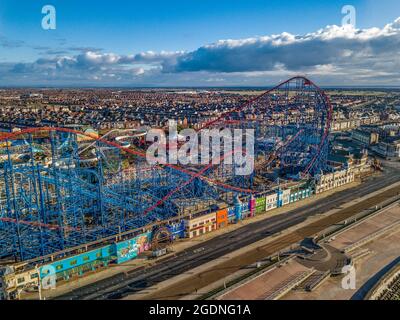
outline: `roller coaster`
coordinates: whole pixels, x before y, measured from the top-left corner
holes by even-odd
[[[183,215],[185,209],[201,202],[214,203],[218,201],[231,202],[237,196],[256,194],[279,187],[279,182],[311,178],[327,169],[328,139],[332,117],[332,107],[326,94],[311,81],[303,77],[294,77],[267,91],[261,95],[211,120],[201,124],[201,128],[230,129],[254,129],[255,135],[254,160],[256,169],[247,176],[236,175],[232,164],[226,164],[222,161],[215,165],[211,160],[207,165],[151,164],[146,160],[145,144],[138,144],[146,137],[146,131],[134,129],[106,134],[102,137],[67,127],[48,127],[28,128],[0,135],[0,259],[12,257],[16,261],[25,261],[111,236]],[[221,153],[220,161],[225,157]]]

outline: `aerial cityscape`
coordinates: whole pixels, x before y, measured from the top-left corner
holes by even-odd
[[[87,1],[19,2],[4,0],[0,6],[0,300],[54,300],[195,301],[208,307],[193,314],[251,314],[251,307],[242,303],[255,300],[400,300],[400,4],[394,0],[332,1],[318,5],[318,1],[239,1],[230,7],[227,1],[162,2],[147,3],[116,1],[111,5]],[[146,314],[184,316],[184,309],[164,309],[154,303]]]

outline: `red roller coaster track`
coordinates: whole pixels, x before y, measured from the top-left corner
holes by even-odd
[[[324,131],[321,142],[315,155],[308,165],[304,172],[304,173],[308,173],[310,169],[317,159],[322,148],[328,136],[332,118],[332,106],[329,99],[323,90],[321,89],[310,80],[301,76],[291,78],[260,95],[248,101],[234,109],[221,114],[217,119],[204,123],[200,130],[220,122],[224,122],[223,118],[230,114],[241,110],[277,89],[290,82],[297,79],[303,79],[305,84],[312,86],[319,92],[327,104],[328,110],[327,122]],[[95,136],[91,134],[68,128],[54,127],[40,127],[36,128],[30,128],[11,133],[7,133],[0,136],[0,141],[11,140],[21,135],[27,134],[31,134],[39,132],[63,132],[86,136],[94,140],[119,149],[130,154],[144,158],[146,158],[146,154],[142,152],[124,147],[117,143]],[[162,165],[173,169],[191,176],[190,179],[169,193],[156,203],[145,210],[144,214],[146,214],[164,202],[176,192],[180,190],[184,186],[188,184],[196,178],[201,179],[223,188],[237,192],[248,194],[252,194],[257,193],[253,190],[249,189],[244,189],[229,185],[219,181],[214,180],[202,175],[202,174],[213,165],[209,164],[197,173],[185,169],[177,165],[167,163]],[[56,228],[59,226],[51,225],[51,228]]]
[[[317,159],[322,148],[325,143],[329,133],[331,125],[333,113],[333,108],[329,98],[323,90],[313,82],[307,78],[303,76],[295,76],[281,83],[273,88],[268,90],[262,94],[254,98],[247,101],[238,107],[221,114],[218,118],[204,123],[201,129],[206,128],[216,123],[223,121],[224,117],[228,115],[239,111],[249,106],[253,103],[274,91],[287,84],[294,80],[300,79],[304,80],[304,84],[314,87],[318,93],[320,93],[322,97],[325,101],[327,105],[328,109],[327,119],[326,124],[322,138],[317,151],[315,155],[308,165],[304,172],[306,174],[308,173]]]

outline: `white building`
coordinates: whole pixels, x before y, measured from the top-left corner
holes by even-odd
[[[315,188],[315,192],[316,194],[330,190],[344,185],[349,183],[354,182],[354,174],[353,170],[349,169],[345,170],[343,170],[335,172],[322,175],[319,176],[316,180]]]

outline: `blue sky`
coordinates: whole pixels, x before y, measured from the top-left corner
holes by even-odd
[[[369,56],[365,64],[357,66],[364,72],[356,79],[351,77],[355,70],[347,70],[351,64],[351,60],[316,57],[314,66],[307,56],[315,54],[314,50],[322,50],[309,42],[303,49],[295,40],[286,41],[279,52],[275,52],[276,44],[262,37],[286,34],[303,37],[310,33],[314,35],[310,41],[321,44],[321,37],[315,33],[329,25],[341,25],[343,5],[350,4],[356,8],[357,27],[370,37],[372,27],[382,29],[391,22],[397,34],[397,24],[393,22],[400,16],[400,2],[396,0],[371,0],[343,1],[327,0],[287,1],[258,0],[238,1],[212,0],[124,1],[81,1],[1,0],[0,5],[0,73],[0,85],[49,85],[134,85],[267,85],[294,73],[310,73],[325,84],[341,84],[357,82],[361,85],[400,85],[398,77],[390,75],[379,68],[385,61],[387,54],[377,48],[362,56]],[[352,56],[346,51],[354,49],[353,59],[357,59],[355,50],[369,49],[371,45],[389,48],[396,53],[397,36],[390,43],[380,43],[388,34],[392,37],[393,30],[379,35],[374,34],[362,48],[365,37],[358,39],[357,31],[348,31],[354,33],[354,44],[346,38],[346,44],[336,29],[333,42],[324,43],[323,51],[333,44],[337,55]],[[56,7],[57,30],[45,30],[41,29],[42,7],[48,4]],[[259,68],[244,60],[248,51],[248,57],[259,64]],[[367,70],[373,59],[377,70]],[[239,41],[233,43],[218,43],[228,39]],[[133,57],[151,51],[152,55],[150,60],[149,55]],[[370,56],[377,53],[382,56],[379,60]],[[219,44],[209,50],[206,45]],[[397,61],[390,61],[392,69]],[[255,54],[254,47],[262,48]],[[292,60],[296,57],[300,59],[298,63]],[[333,30],[325,30],[329,35]],[[250,38],[255,41],[243,41]]]

